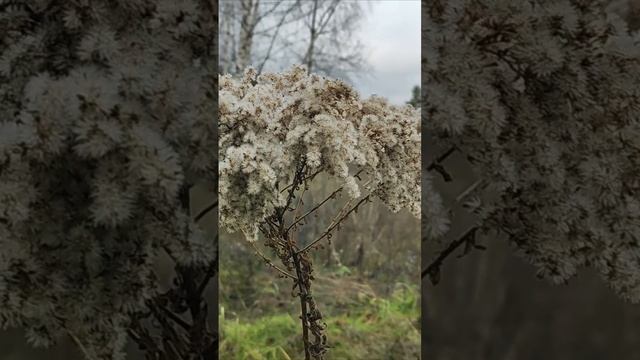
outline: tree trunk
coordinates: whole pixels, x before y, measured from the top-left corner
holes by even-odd
[[[221,46],[219,56],[219,66],[220,72],[224,74],[229,73],[235,69],[231,68],[235,61],[235,35],[233,31],[233,25],[235,17],[235,2],[222,2],[221,8],[222,16],[225,20],[221,25],[221,32],[220,36],[221,42]]]
[[[257,9],[259,4],[259,0],[242,0],[240,7],[241,7],[241,24],[239,44],[238,55],[236,62],[236,73],[241,73],[251,63],[251,58],[253,35],[255,27]]]
[[[310,35],[309,46],[305,58],[305,63],[307,67],[308,73],[312,73],[313,63],[313,56],[315,44],[316,36],[317,38],[316,20],[318,8],[318,0],[314,0],[314,5],[312,15],[312,19],[310,29]]]

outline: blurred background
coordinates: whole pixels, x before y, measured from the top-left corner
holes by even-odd
[[[295,64],[304,64],[313,72],[344,80],[351,85],[365,98],[374,94],[385,97],[393,104],[402,105],[409,102],[417,106],[420,100],[420,2],[407,0],[372,1],[306,0],[301,1],[239,0],[220,2],[220,72],[238,76],[246,66],[253,66],[259,73],[284,70]],[[419,297],[420,235],[419,221],[407,212],[390,213],[383,204],[374,201],[365,205],[347,221],[325,247],[313,253],[315,281],[312,285],[313,295],[328,326],[327,333],[330,349],[326,359],[418,359],[420,355]],[[299,304],[292,294],[292,281],[278,277],[246,243],[241,235],[220,232],[220,359],[299,359],[303,354],[299,316]],[[345,201],[340,198],[321,207],[318,216],[300,230],[299,240],[303,247],[323,231]],[[340,185],[327,177],[315,179],[304,200],[306,210],[321,201]],[[274,259],[268,248],[260,247],[261,252]]]
[[[457,258],[462,249],[449,256],[442,267],[440,283],[434,287],[426,277],[422,282],[422,358],[434,360],[597,360],[608,359],[627,360],[640,359],[640,349],[637,340],[640,335],[640,306],[624,302],[613,293],[596,273],[584,269],[566,285],[554,285],[536,278],[536,270],[518,257],[504,239],[480,238],[479,243],[487,247],[485,251],[472,251],[464,257]],[[451,208],[454,214],[451,231],[445,243],[458,238],[474,224],[472,218],[455,199],[476,181],[477,176],[470,171],[466,159],[455,153],[443,163],[454,181],[446,183],[435,173],[436,186],[443,196],[446,206]],[[640,29],[640,0],[612,0],[608,10],[625,18],[631,30]],[[427,136],[423,144],[423,168],[446,150],[435,147]],[[422,263],[425,268],[441,250],[422,245]]]
[[[459,249],[447,258],[441,268],[440,282],[434,287],[426,276],[422,282],[422,358],[436,360],[565,360],[640,359],[640,348],[636,345],[640,333],[640,306],[625,302],[617,297],[596,272],[583,269],[565,285],[556,285],[536,278],[536,270],[516,255],[505,239],[478,236],[478,243],[488,248],[484,251],[474,250],[459,259],[463,249]],[[446,206],[450,206],[454,214],[450,232],[445,240],[445,244],[459,237],[474,224],[474,219],[455,199],[475,182],[476,176],[469,171],[465,158],[454,153],[443,164],[454,180],[445,184],[438,175],[434,176],[436,186],[443,196]],[[426,267],[442,248],[428,247],[424,243],[422,249],[422,266]],[[425,164],[429,164],[432,158],[446,150],[430,147]]]
[[[19,329],[0,330],[0,360],[86,360],[74,342],[68,338],[63,338],[55,345],[50,348],[35,348],[26,342],[24,332]],[[170,288],[175,274],[173,261],[162,251],[155,260],[156,271],[155,271],[161,293]],[[191,214],[198,214],[210,205],[216,194],[210,191],[207,183],[199,182],[191,190]],[[218,327],[218,318],[214,310],[217,305],[216,296],[218,292],[218,279],[214,276],[210,281],[204,291],[204,297],[207,301],[209,309],[213,309],[208,313],[210,327],[214,329]],[[208,236],[214,237],[217,233],[217,211],[210,211],[203,216],[198,223]],[[139,350],[136,344],[129,340],[126,348],[127,360],[145,360],[144,353]],[[156,333],[154,328],[148,327],[152,334]],[[186,320],[190,321],[188,315]]]

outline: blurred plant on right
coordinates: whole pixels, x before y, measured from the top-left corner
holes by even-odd
[[[428,20],[425,33],[426,53],[426,87],[424,91],[423,125],[445,152],[425,169],[446,179],[450,176],[442,162],[452,153],[461,154],[469,161],[479,180],[458,198],[476,216],[477,222],[459,239],[452,242],[438,241],[445,232],[427,231],[427,245],[441,247],[440,253],[422,272],[436,284],[440,278],[440,266],[447,256],[464,246],[464,253],[483,246],[477,243],[476,234],[505,234],[520,254],[537,267],[539,276],[560,284],[575,276],[580,267],[593,267],[621,297],[634,302],[640,301],[640,149],[639,96],[640,72],[637,33],[628,31],[626,21],[606,10],[607,1],[563,0],[510,1],[492,0],[437,1],[425,2]],[[423,201],[423,215],[444,214],[444,208],[429,209],[429,202]]]

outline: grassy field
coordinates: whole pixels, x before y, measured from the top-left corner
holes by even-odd
[[[317,276],[314,292],[326,323],[330,349],[326,359],[361,359],[374,360],[397,359],[419,359],[420,348],[419,307],[419,294],[417,286],[398,283],[385,295],[380,295],[366,280],[351,276],[348,271],[341,270]],[[219,322],[221,334],[220,359],[229,360],[286,360],[301,359],[303,351],[301,340],[297,303],[285,286],[285,281],[265,280],[264,284],[252,300],[245,302],[231,301],[223,296],[220,306]]]

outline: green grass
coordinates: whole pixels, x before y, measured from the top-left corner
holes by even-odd
[[[266,316],[251,322],[241,322],[237,318],[231,321],[225,320],[221,324],[223,332],[223,339],[220,346],[220,353],[223,354],[222,358],[229,359],[287,359],[291,358],[285,349],[294,345],[296,334],[296,325],[298,324],[289,314],[273,314],[275,315]]]
[[[418,288],[400,284],[389,298],[367,297],[347,306],[329,308],[324,311],[330,348],[327,360],[338,359],[344,360],[357,359],[377,360],[394,359],[419,359],[420,335],[417,325],[419,318],[419,305]],[[300,331],[300,322],[296,315],[278,313],[266,314],[252,320],[240,316],[230,319],[226,318],[222,306],[220,316],[221,340],[220,348],[221,360],[279,360],[300,359],[303,352]],[[294,310],[297,303],[292,300],[290,308]]]

